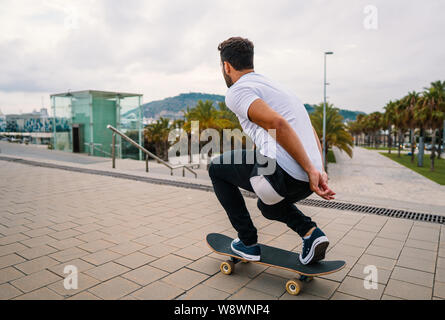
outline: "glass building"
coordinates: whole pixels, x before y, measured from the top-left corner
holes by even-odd
[[[111,157],[112,132],[106,126],[110,125],[121,131],[143,146],[142,101],[143,95],[127,93],[86,90],[84,91],[70,92],[50,95],[53,121],[56,125],[51,127],[53,131],[52,146],[57,150],[80,153],[86,153],[90,155],[107,157]],[[116,156],[123,158],[143,159],[142,152],[117,135],[116,140]]]

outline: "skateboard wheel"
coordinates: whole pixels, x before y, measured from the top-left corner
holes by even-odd
[[[234,270],[234,263],[231,261],[224,261],[226,262],[222,262],[220,266],[220,269],[223,274],[230,275]]]
[[[296,279],[290,279],[286,284],[286,291],[290,294],[295,296],[299,294],[303,286],[302,282],[300,280]]]

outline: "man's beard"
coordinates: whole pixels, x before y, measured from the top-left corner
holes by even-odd
[[[224,67],[223,70],[223,74],[227,87],[229,88],[233,85],[233,81],[232,80],[226,73]]]

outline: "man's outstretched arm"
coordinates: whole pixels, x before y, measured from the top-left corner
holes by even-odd
[[[335,193],[328,187],[326,182],[321,173],[316,169],[307,155],[302,143],[298,136],[286,120],[281,115],[276,112],[261,99],[256,99],[250,106],[248,110],[248,116],[250,120],[266,130],[272,129],[276,129],[276,140],[298,163],[308,175],[311,189],[313,191],[321,197],[328,200],[334,199]]]

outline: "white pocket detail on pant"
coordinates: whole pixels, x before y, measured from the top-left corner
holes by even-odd
[[[264,176],[254,176],[250,178],[251,185],[255,193],[260,199],[263,202],[268,205],[272,205],[281,201],[285,198],[278,194],[269,182]]]

